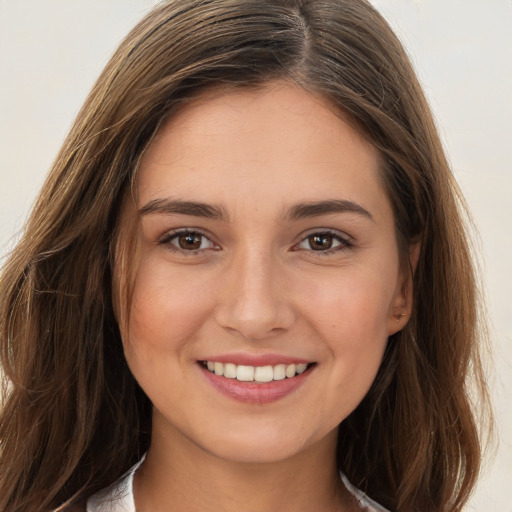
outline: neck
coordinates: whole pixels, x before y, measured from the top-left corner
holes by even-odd
[[[162,435],[154,431],[151,446],[145,461],[135,476],[134,493],[138,511],[157,510],[199,512],[221,511],[230,512],[245,510],[258,511],[279,510],[283,512],[309,512],[314,509],[329,512],[353,510],[353,500],[340,481],[336,466],[335,453],[337,432],[333,431],[319,443],[284,460],[268,462],[244,462],[227,460],[206,451],[178,433]]]

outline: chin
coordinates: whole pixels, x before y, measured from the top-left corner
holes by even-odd
[[[219,458],[228,461],[246,464],[269,464],[278,463],[290,459],[299,454],[304,450],[304,446],[290,446],[282,443],[270,443],[258,444],[250,441],[243,443],[235,443],[231,442],[222,447],[217,447],[210,453]]]
[[[233,462],[250,464],[277,463],[294,458],[314,447],[324,444],[334,453],[337,440],[337,428],[329,433],[319,436],[303,433],[294,432],[282,427],[263,427],[256,430],[243,432],[239,429],[235,431],[230,431],[228,436],[222,438],[217,436],[209,441],[208,446],[203,444],[203,448],[218,458]]]

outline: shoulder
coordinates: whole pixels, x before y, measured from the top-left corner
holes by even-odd
[[[367,512],[390,512],[379,504],[370,498],[364,493],[353,485],[344,474],[340,472],[340,476],[343,483],[346,488],[352,495],[357,503],[358,509]]]
[[[144,460],[145,456],[116,482],[109,487],[104,489],[89,497],[86,503],[86,509],[81,509],[87,512],[135,512],[135,505],[133,495],[133,478],[136,471]]]

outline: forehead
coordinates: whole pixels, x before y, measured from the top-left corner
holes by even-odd
[[[170,196],[208,202],[214,200],[234,208],[251,202],[255,205],[264,198],[267,205],[297,201],[323,199],[328,195],[358,202],[375,203],[387,202],[380,177],[379,154],[326,100],[299,87],[285,82],[276,82],[256,90],[245,89],[226,92],[218,89],[206,92],[175,114],[159,132],[143,158],[137,178],[137,201],[139,208],[149,201]]]

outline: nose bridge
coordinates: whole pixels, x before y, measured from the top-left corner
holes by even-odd
[[[238,250],[233,256],[224,274],[225,282],[224,293],[219,308],[219,322],[226,328],[237,331],[247,339],[262,339],[277,332],[288,328],[293,320],[293,311],[283,286],[279,258],[270,248],[256,247],[249,245]]]

